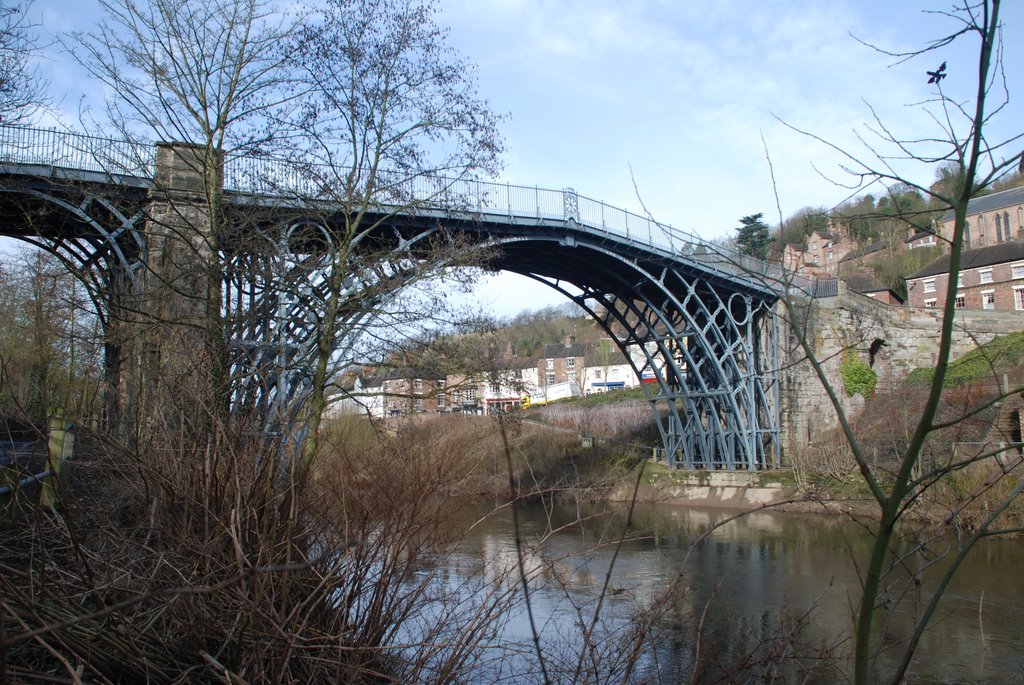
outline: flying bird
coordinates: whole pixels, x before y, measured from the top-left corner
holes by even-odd
[[[929,77],[928,84],[937,84],[948,75],[945,73],[946,65],[945,60],[938,68],[936,71],[926,71]]]

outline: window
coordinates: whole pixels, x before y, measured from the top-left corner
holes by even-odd
[[[995,217],[996,237],[997,242],[1003,242],[1003,231],[1001,215],[996,213]]]
[[[423,409],[423,401],[421,398],[418,398],[414,399],[414,410],[418,411],[422,411]]]
[[[1011,270],[1012,272],[1011,277],[1014,279],[1024,278],[1024,263],[1020,263],[1012,265]]]
[[[547,385],[551,385],[555,383],[555,374],[552,372],[548,372],[546,375],[546,383]]]
[[[936,299],[933,298],[931,299],[924,300],[924,306],[927,308],[935,308],[936,306]]]
[[[1014,294],[1015,310],[1024,310],[1024,287],[1018,287],[1014,289]]]
[[[414,389],[417,391],[422,391],[423,389],[423,383],[422,379],[415,379],[414,382]]]
[[[991,290],[987,291],[982,291],[982,308],[985,310],[995,310],[995,292]]]
[[[463,398],[464,402],[470,403],[475,402],[476,398],[476,386],[467,386],[463,391]]]
[[[834,258],[834,253],[831,251],[829,251],[827,257],[829,261],[832,261]]]
[[[966,249],[970,249],[971,245],[971,227],[969,221],[965,221],[964,241]]]
[[[961,271],[961,273],[958,273],[957,280],[957,288],[963,288],[964,286],[964,275]]]
[[[955,300],[955,309],[962,309],[966,307],[965,295],[962,293],[957,293]]]
[[[923,289],[925,293],[932,293],[936,291],[935,278],[924,280],[923,285]]]
[[[496,382],[492,382],[490,385],[490,391],[493,396],[498,396],[501,394],[501,390],[500,383]]]
[[[555,368],[554,367],[554,359],[548,358],[550,359],[546,359],[546,369],[550,370]]]
[[[446,396],[443,392],[437,395],[437,405],[438,409],[444,409],[446,405]]]
[[[602,372],[599,368],[598,370],[595,370],[594,375],[596,380],[601,380],[602,378]]]
[[[571,371],[575,369],[575,358],[573,357],[568,357],[567,360],[567,368],[570,372]]]
[[[993,283],[993,271],[991,267],[986,269],[981,269],[978,271],[979,275],[979,283],[985,284],[986,283]]]

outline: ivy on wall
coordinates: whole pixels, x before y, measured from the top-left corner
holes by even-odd
[[[877,382],[877,373],[866,363],[858,359],[856,352],[848,349],[843,356],[840,371],[846,396],[860,395],[866,399],[872,395]]]

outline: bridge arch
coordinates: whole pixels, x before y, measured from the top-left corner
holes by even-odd
[[[721,287],[669,266],[651,263],[581,234],[571,239],[506,236],[495,236],[489,243],[499,250],[490,266],[526,276],[557,290],[587,313],[612,339],[639,377],[652,376],[654,381],[642,384],[657,419],[666,455],[670,465],[706,469],[763,469],[780,465],[775,318],[772,313],[773,297]]]

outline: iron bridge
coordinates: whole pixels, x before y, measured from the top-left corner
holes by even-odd
[[[654,380],[643,385],[658,420],[665,455],[672,467],[757,470],[780,465],[779,329],[772,309],[780,296],[819,294],[822,284],[804,280],[774,265],[713,246],[690,234],[580,195],[572,189],[552,190],[483,181],[417,177],[405,189],[408,198],[433,198],[396,213],[382,205],[379,230],[396,234],[396,252],[440,232],[491,247],[487,267],[522,274],[554,288],[585,310],[615,342],[638,376]],[[86,284],[106,331],[113,329],[127,298],[141,289],[147,273],[148,247],[145,228],[157,171],[154,146],[40,129],[0,126],[0,233],[32,244],[57,256]],[[246,230],[263,233],[280,250],[270,270],[245,262],[225,271],[225,310],[244,307],[262,314],[231,333],[234,367],[232,401],[255,401],[266,415],[266,430],[286,431],[309,385],[313,323],[308,302],[293,290],[274,286],[274,269],[311,268],[288,255],[291,233],[308,223],[308,203],[318,195],[309,175],[297,174],[292,166],[266,159],[230,158],[224,162],[224,206],[265,206],[265,218]],[[107,342],[107,374],[116,375],[120,363],[116,342]],[[367,321],[351,321],[353,331]]]

